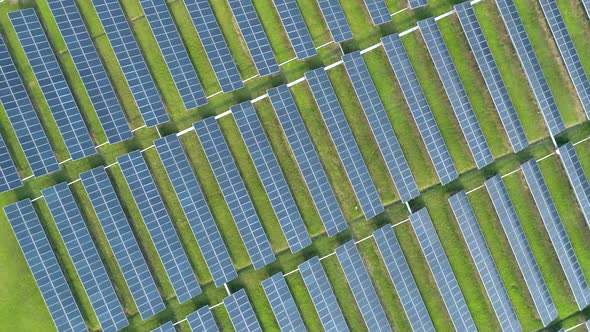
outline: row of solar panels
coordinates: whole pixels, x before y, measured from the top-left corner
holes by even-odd
[[[117,330],[127,325],[127,320],[73,195],[67,184],[62,183],[42,191],[44,198],[98,318],[102,329],[106,331]],[[100,167],[81,174],[81,180],[141,315],[145,319],[164,309],[164,304],[104,167]],[[179,301],[184,302],[200,294],[201,290],[192,268],[141,153],[136,151],[118,158],[118,162]],[[85,325],[31,202],[27,199],[6,207],[5,211],[58,329],[78,329]],[[156,147],[217,286],[237,277],[236,272],[177,136],[173,135],[156,140]],[[502,180],[496,176],[486,181],[487,189],[543,324],[547,325],[557,317],[556,310]],[[519,330],[520,326],[500,277],[465,193],[461,192],[448,199],[452,208],[501,326],[506,330]],[[537,164],[532,160],[522,165],[523,172],[578,305],[581,310],[590,304],[590,294],[587,283]],[[459,330],[474,330],[474,324],[427,212],[424,208],[409,217],[454,326]],[[429,318],[391,228],[384,227],[373,234],[412,325],[431,326]],[[369,329],[388,329],[389,325],[353,241],[335,250],[358,305]],[[318,269],[318,259],[304,263],[299,268],[319,313],[331,308],[329,315],[321,318],[325,328],[330,324],[345,324],[340,311],[333,312],[332,294],[320,294],[328,291],[326,278],[316,271],[308,278],[305,271]],[[281,276],[276,275],[262,283],[281,328],[299,326],[301,321]],[[568,143],[558,150],[585,215],[589,212],[583,204],[590,199],[590,186],[572,144]],[[222,159],[230,159],[222,137],[215,122],[202,122],[194,124],[211,164],[228,165]],[[257,236],[259,222],[250,222],[246,231],[240,223],[246,221],[235,219],[255,266],[275,259],[262,230]],[[232,321],[244,318],[244,305],[227,305]],[[254,324],[247,319],[243,323],[233,322],[237,326]],[[234,209],[243,204],[236,200]],[[221,159],[212,161],[213,153]],[[229,197],[221,188],[229,205]],[[225,179],[224,184],[237,180]],[[241,195],[239,189],[231,195]],[[239,311],[234,316],[230,308]]]
[[[73,96],[38,18],[33,9],[9,13],[12,23],[72,159],[76,160],[96,153],[96,149]],[[49,0],[48,4],[63,36],[76,68],[88,93],[109,142],[114,143],[131,138],[132,134],[121,106],[74,0]],[[162,100],[121,7],[119,3],[94,0],[93,3],[131,92],[147,127],[160,124],[169,120]],[[35,176],[40,176],[59,170],[59,165],[50,144],[4,43],[0,40],[2,83],[11,86],[0,97]],[[168,68],[185,107],[189,109],[204,105],[207,101],[195,69],[182,42],[180,35],[164,0],[142,0],[141,5]],[[243,83],[207,0],[192,0],[185,3],[224,93],[243,87]],[[251,1],[228,1],[260,75],[273,73],[279,70],[270,45]],[[299,59],[314,55],[316,51],[296,2],[276,0],[275,5]],[[323,0],[318,4],[337,42],[353,38],[338,0]],[[374,0],[365,2],[374,21],[383,23],[391,18],[383,0]],[[3,171],[11,175],[0,184],[1,191],[11,190],[21,184],[12,164],[7,164]],[[5,148],[0,147],[0,153],[9,155]]]

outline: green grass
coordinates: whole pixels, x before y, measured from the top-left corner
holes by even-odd
[[[381,47],[363,55],[423,196],[410,204],[414,208],[427,206],[478,328],[497,327],[496,319],[471,260],[459,230],[445,200],[456,191],[478,188],[489,175],[509,173],[530,157],[541,158],[553,150],[532,95],[493,2],[485,0],[474,7],[529,139],[537,143],[517,155],[511,154],[507,140],[466,41],[454,15],[438,22],[496,162],[482,171],[475,170],[471,156],[418,31],[403,38],[427,98],[461,177],[447,187],[440,187],[433,168],[397,82]],[[308,86],[304,83],[290,88],[350,228],[335,237],[328,238],[268,98],[254,105],[314,243],[297,254],[291,254],[232,116],[221,118],[220,124],[277,257],[277,262],[255,271],[194,131],[180,137],[240,277],[227,285],[233,292],[244,287],[265,330],[278,328],[260,282],[277,271],[290,272],[310,256],[327,256],[346,240],[367,238],[376,228],[406,220],[409,213],[400,201],[342,66],[329,70],[329,76],[371,175],[386,206],[386,212],[369,221],[365,220]],[[142,322],[115,259],[80,182],[70,186],[80,206],[90,232],[131,323],[128,331],[149,330],[169,320],[179,321],[204,304],[216,305],[227,295],[225,289],[215,287],[198,246],[154,148],[143,153],[204,292],[188,303],[179,304],[118,165],[107,170],[168,309]],[[342,50],[332,42],[320,48],[318,56],[304,61],[294,60],[282,66],[281,74],[249,80],[244,89],[210,98],[209,104],[196,110],[185,111],[160,52],[137,0],[120,1],[173,122],[158,127],[162,135],[173,134],[190,126],[194,121],[226,111],[231,105],[260,96],[269,88],[300,78],[307,71],[339,61]],[[53,325],[4,215],[0,215],[0,264],[10,268],[0,270],[0,327],[9,330],[46,331]],[[505,179],[529,240],[565,326],[573,326],[583,320],[573,300],[556,257],[520,173]],[[517,5],[565,121],[571,128],[558,139],[576,141],[590,135],[590,124],[578,125],[584,117],[536,2],[527,0]],[[469,196],[489,246],[525,331],[541,327],[505,238],[485,190],[477,190]],[[108,165],[129,151],[148,148],[159,135],[153,127],[136,131],[134,140],[101,147],[99,155],[63,165],[62,171],[44,177],[27,180],[23,188],[0,195],[2,207],[20,199],[39,197],[41,189],[65,181],[77,180],[80,173],[100,165]],[[355,38],[341,46],[345,53],[375,44],[381,36],[412,27],[417,19],[438,15],[452,8],[453,0],[430,0],[428,7],[415,11],[407,10],[393,17],[392,22],[374,28],[361,1],[341,2]],[[394,228],[436,329],[449,331],[453,327],[410,224],[406,222]],[[570,207],[574,197],[555,155],[540,164],[580,261],[589,259],[588,231],[579,211]],[[28,6],[6,2],[0,6],[0,27],[60,161],[69,156],[5,12]],[[34,3],[63,71],[97,145],[107,140],[45,1]],[[132,128],[141,127],[143,121],[91,2],[79,0],[78,5]],[[367,239],[358,245],[380,301],[394,328],[405,331],[410,327],[373,240]],[[168,5],[208,96],[221,90],[182,0],[169,0]],[[34,204],[89,328],[96,331],[99,325],[43,199]],[[243,79],[256,75],[256,70],[225,0],[211,3]],[[352,331],[366,329],[335,255],[321,260]],[[255,6],[279,63],[294,58],[293,51],[270,0],[255,0]],[[586,69],[590,71],[590,27],[578,3],[573,0],[558,2]],[[320,329],[320,322],[299,273],[291,273],[286,279],[308,330]],[[315,0],[297,0],[316,47],[332,40]],[[0,111],[0,130],[23,178],[32,174],[4,111]],[[232,328],[226,309],[221,305],[212,309],[217,322],[224,331]],[[577,146],[584,168],[590,173],[589,142]],[[402,9],[406,3],[387,0],[390,13]],[[187,323],[181,323],[180,330],[188,331]],[[590,276],[590,267],[583,266],[584,272]]]

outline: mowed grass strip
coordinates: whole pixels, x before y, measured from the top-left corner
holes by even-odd
[[[226,141],[230,149],[244,183],[263,227],[274,252],[288,250],[288,245],[272,206],[248,151],[245,143],[232,116],[227,116],[217,120],[222,130]]]
[[[370,175],[381,198],[382,202],[386,203],[399,199],[393,182],[384,161],[372,131],[368,123],[348,75],[344,66],[338,66],[328,71],[328,75],[333,86],[345,117],[353,133],[355,142],[358,146],[364,161],[368,168]]]
[[[450,154],[458,173],[462,173],[475,167],[473,159],[461,130],[456,119],[434,66],[419,32],[415,32],[401,38],[405,47],[418,79],[421,83],[422,89]]]
[[[488,299],[479,275],[472,260],[466,257],[471,257],[461,231],[454,217],[451,209],[447,201],[450,196],[442,187],[436,187],[424,194],[418,199],[427,208],[430,215],[438,236],[448,259],[476,326],[480,329],[500,329],[499,324],[489,300]]]
[[[587,262],[590,258],[590,244],[588,240],[590,237],[590,231],[577,202],[574,192],[570,185],[562,163],[558,156],[554,155],[538,163],[546,182],[563,224],[574,249],[576,255],[587,278],[590,279],[590,266],[586,265],[581,262]]]
[[[363,56],[380,97],[407,161],[416,181],[417,185],[421,189],[434,185],[438,182],[434,168],[419,133],[411,113],[403,96],[400,86],[390,65],[384,50],[380,48],[371,52],[367,53]],[[429,168],[424,166],[429,164]]]
[[[515,5],[523,22],[548,84],[552,92],[561,115],[567,127],[578,123],[583,120],[585,116],[573,86],[562,61],[538,1],[532,0],[527,0],[523,1],[516,1]]]
[[[257,114],[262,124],[271,145],[274,154],[279,164],[305,224],[308,233],[311,237],[318,236],[324,233],[325,231],[320,218],[303,177],[300,169],[294,158],[293,153],[286,139],[285,135],[275,114],[271,104],[267,98],[256,104]]]
[[[291,91],[304,123],[318,154],[328,178],[333,188],[345,216],[346,220],[354,220],[362,214],[348,178],[339,159],[338,155],[332,142],[328,131],[324,124],[322,117],[307,84],[300,84],[292,87]]]
[[[524,231],[543,276],[556,307],[560,318],[564,318],[577,311],[577,307],[574,300],[566,279],[553,247],[544,226],[532,197],[527,188],[526,182],[521,172],[517,172],[503,179],[522,225]]]
[[[514,309],[524,330],[529,331],[541,329],[543,326],[537,314],[537,312],[521,272],[493,206],[485,188],[472,192],[468,196],[478,222],[486,241],[487,246],[492,254],[495,263]]]
[[[448,49],[469,99],[474,112],[482,129],[483,133],[491,152],[494,157],[505,155],[512,151],[506,133],[490,96],[488,92],[483,78],[480,74],[476,61],[472,54],[467,40],[464,35],[459,21],[456,15],[451,15],[447,19],[438,21],[438,25],[440,29]]]
[[[534,142],[540,140],[548,135],[547,129],[539,110],[523,70],[517,57],[506,29],[495,4],[493,1],[484,1],[473,7],[501,75],[529,141]]]

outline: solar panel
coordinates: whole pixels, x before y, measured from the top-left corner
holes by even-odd
[[[498,0],[496,3],[509,35],[530,85],[536,98],[544,119],[551,135],[554,136],[563,131],[565,127],[556,105],[555,100],[550,90],[536,55],[514,4],[513,0]]]
[[[262,282],[262,285],[272,309],[281,331],[305,331],[306,329],[296,304],[285,280],[283,274],[279,272]]]
[[[461,230],[474,263],[482,281],[497,318],[503,331],[523,331],[519,322],[497,267],[486,243],[485,239],[469,201],[464,191],[461,191],[449,198],[449,203]]]
[[[154,143],[185,215],[199,246],[217,287],[221,286],[237,277],[237,273],[234,267],[226,246],[195,176],[189,161],[178,137],[174,134],[156,140]]]
[[[374,232],[373,236],[386,267],[411,326],[414,331],[434,331],[434,327],[414,279],[393,229],[389,224]]]
[[[54,323],[58,331],[88,331],[82,316],[62,271],[39,220],[30,199],[25,199],[5,207],[4,210],[20,246],[29,267]]]
[[[406,202],[418,196],[419,192],[413,176],[396,136],[367,67],[360,52],[357,51],[343,55],[342,59],[357,96],[377,143],[389,172],[397,188],[402,201]]]
[[[456,117],[478,168],[483,168],[494,160],[482,131],[466,92],[457,72],[442,35],[434,18],[428,18],[418,22],[418,26],[427,47]]]
[[[340,43],[352,39],[353,37],[350,27],[346,19],[346,17],[342,8],[340,5],[339,0],[318,0],[318,4],[323,17],[333,38],[334,42]]]
[[[63,138],[67,149],[72,159],[77,160],[95,154],[96,150],[73,96],[63,75],[34,9],[30,8],[25,10],[10,12],[9,17],[35,76]]]
[[[0,193],[17,188],[23,185],[15,165],[10,155],[7,147],[4,141],[0,136]]]
[[[323,327],[327,332],[349,331],[345,320],[332,289],[331,285],[323,268],[318,257],[315,256],[297,266],[300,272],[320,320]]]
[[[0,36],[0,101],[6,113],[27,160],[35,176],[42,176],[59,170],[59,165],[55,157],[46,135],[36,114],[30,99],[26,91],[6,46],[2,38]]]
[[[497,66],[473,9],[471,3],[468,1],[455,6],[455,11],[458,17],[473,54],[486,84],[486,86],[498,113],[514,152],[520,151],[528,146],[528,141],[524,131]]]
[[[384,0],[363,0],[365,5],[366,6],[372,21],[373,25],[378,25],[386,23],[391,22],[391,15],[390,15],[386,4]]]
[[[410,221],[415,232],[424,256],[433,275],[438,288],[456,330],[461,331],[476,331],[475,325],[462,293],[436,231],[427,210],[424,208],[410,215]]]
[[[152,332],[175,332],[176,330],[172,322],[166,322],[166,323],[152,330]]]
[[[590,184],[578,157],[575,150],[574,146],[570,141],[559,148],[557,151],[564,166],[567,175],[587,224],[590,225]]]
[[[108,140],[112,144],[131,138],[132,134],[123,111],[91,38],[86,28],[83,20],[73,0],[48,0],[47,2],[65,42],[67,47],[92,103]]]
[[[241,135],[251,157],[264,188],[288,243],[292,253],[294,253],[310,245],[311,241],[306,228],[287,183],[260,121],[250,101],[233,106],[231,110],[238,127]]]
[[[458,177],[457,172],[433,115],[430,109],[406,51],[402,42],[397,34],[392,34],[381,39],[383,45],[387,56],[396,76],[413,117],[441,183],[445,185]]]
[[[572,81],[579,98],[582,106],[586,113],[586,116],[590,118],[590,83],[582,65],[580,58],[577,52],[572,39],[567,29],[564,21],[555,0],[540,0],[539,2],[544,13],[546,19],[566,68]]]
[[[98,220],[116,259],[142,319],[146,319],[159,312],[163,311],[165,307],[154,280],[130,226],[105,169],[101,166],[81,174],[80,179],[87,193]]]
[[[266,91],[268,95],[295,159],[309,191],[315,206],[319,214],[328,235],[332,236],[347,228],[346,221],[338,204],[334,191],[329,182],[316,151],[292,96],[286,84]]]
[[[233,326],[236,331],[245,331],[247,332],[262,331],[251,304],[244,289],[240,289],[240,290],[223,299],[223,302],[227,310]]]
[[[194,126],[211,168],[238,229],[255,269],[258,269],[274,261],[275,257],[271,247],[240,174],[218,124],[213,116],[195,123]]]
[[[298,59],[303,59],[317,55],[317,51],[313,43],[312,38],[303,18],[296,1],[288,0],[273,0],[274,5],[277,10],[278,14],[287,34]]]
[[[531,248],[522,227],[519,219],[502,180],[500,176],[497,175],[485,181],[485,184],[503,229],[532,298],[540,318],[544,326],[548,325],[557,318],[558,314]]]
[[[116,158],[118,162],[141,215],[173,287],[179,302],[183,303],[200,294],[201,290],[190,263],[163,202],[145,161],[138,150]]]
[[[115,291],[82,216],[66,182],[41,190],[59,232],[85,290],[103,331],[117,331],[129,325],[122,306],[116,295]]]
[[[172,17],[165,0],[141,0],[140,2],[146,17],[165,61],[171,74],[176,87],[186,109],[192,109],[207,104],[207,99],[200,81]]]
[[[305,75],[324,122],[329,132],[356,196],[366,219],[370,219],[384,211],[383,206],[367,167],[363,159],[350,127],[343,112],[324,68],[319,68],[315,70],[306,72]]]
[[[410,9],[414,9],[428,5],[427,0],[408,0],[408,5]]]
[[[209,306],[205,306],[192,313],[187,316],[187,320],[192,332],[215,332],[219,331]]]
[[[558,213],[548,188],[542,175],[536,160],[532,159],[521,165],[527,183],[540,214],[548,234],[564,272],[577,304],[581,310],[590,304],[590,291],[586,280],[577,257],[576,256],[561,219]]]
[[[227,0],[239,28],[246,44],[250,54],[260,76],[263,76],[278,72],[280,69],[275,58],[269,41],[267,37],[251,0]]]
[[[392,331],[383,309],[358,250],[353,239],[336,248],[336,254],[362,316],[369,331]]]
[[[190,15],[206,54],[223,92],[227,93],[240,88],[244,86],[234,60],[232,56],[211,8],[208,0],[185,0],[184,3]]]
[[[586,11],[588,18],[590,18],[590,0],[582,0],[582,3]],[[590,331],[590,326],[589,329]]]
[[[169,121],[169,117],[166,112],[164,105],[151,75],[121,7],[120,3],[116,1],[98,0],[92,0],[93,3],[115,55],[122,70],[146,126],[151,127]]]

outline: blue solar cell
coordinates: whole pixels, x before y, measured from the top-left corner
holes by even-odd
[[[294,253],[310,245],[311,241],[306,228],[279,164],[275,156],[261,123],[251,102],[249,101],[233,106],[231,110],[245,144],[251,157],[269,200],[281,227],[292,253]]]
[[[176,332],[176,330],[172,322],[167,322],[162,325],[152,330],[152,332]]]
[[[20,180],[18,172],[14,163],[5,144],[4,140],[0,136],[0,193],[17,188],[23,185],[21,180]]]
[[[418,196],[419,192],[413,176],[390,122],[388,117],[361,53],[358,51],[344,55],[342,59],[362,108],[369,124],[390,174],[397,188],[402,201],[406,202]]]
[[[200,294],[201,290],[190,263],[156,186],[145,161],[139,151],[135,151],[128,154],[118,157],[117,161],[120,167],[137,205],[140,213],[174,289],[179,302],[183,303]]]
[[[273,0],[274,5],[277,10],[281,21],[286,31],[292,46],[298,59],[303,59],[317,55],[317,51],[314,45],[309,31],[304,21],[301,11],[300,11],[296,1],[290,0]]]
[[[324,68],[319,68],[315,70],[306,72],[305,75],[324,122],[329,132],[356,196],[366,219],[370,219],[384,211],[383,206],[367,167],[363,159],[350,127],[346,119]]]
[[[427,210],[424,208],[410,215],[410,221],[418,239],[424,256],[425,257],[454,326],[457,331],[477,331],[473,320],[449,262],[429,215]]]
[[[418,26],[449,100],[455,115],[478,168],[483,168],[494,160],[474,112],[466,92],[457,72],[442,35],[434,18],[428,18],[418,22]]]
[[[461,191],[449,198],[449,203],[458,223],[472,258],[496,315],[497,318],[503,331],[523,331],[519,322],[501,277],[484,237],[468,199],[464,191]]]
[[[48,0],[47,2],[56,21],[67,47],[100,121],[109,143],[116,143],[131,138],[132,134],[122,109],[91,38],[85,26],[74,0]]]
[[[2,38],[0,36],[0,101],[7,115],[18,140],[24,152],[26,158],[35,176],[42,176],[59,170],[59,166],[49,142],[41,124],[14,64],[6,46]]]
[[[130,226],[105,169],[101,166],[81,174],[80,178],[88,196],[109,244],[112,249],[140,315],[144,320],[165,309],[165,307],[154,280]]]
[[[525,234],[519,219],[502,180],[500,176],[496,175],[485,182],[485,184],[503,229],[532,298],[544,326],[548,325],[557,318],[558,314],[554,304]]]
[[[557,151],[564,166],[567,175],[587,224],[590,226],[590,184],[582,166],[579,158],[572,143],[568,142],[559,148]]]
[[[536,160],[532,159],[521,165],[525,178],[548,234],[569,284],[577,304],[580,310],[584,308],[590,304],[590,289],[563,224]]]
[[[30,199],[26,199],[3,208],[10,223],[22,251],[55,325],[58,331],[88,331],[83,318],[52,249],[35,211]]]
[[[10,19],[44,96],[48,104],[71,158],[75,160],[87,157],[96,153],[96,150],[71,91],[61,70],[35,11],[32,8],[8,13]]]
[[[164,59],[172,76],[173,80],[183,102],[185,108],[190,109],[207,104],[207,99],[200,81],[172,17],[165,0],[141,0],[140,2],[148,22],[154,35]]]
[[[103,27],[128,84],[146,126],[151,127],[169,121],[169,117],[166,112],[164,105],[151,75],[121,7],[119,1],[96,0],[92,0],[97,13]]]
[[[408,0],[408,5],[410,9],[414,9],[428,5],[427,0]]]
[[[224,242],[200,187],[194,174],[191,165],[177,136],[173,134],[157,140],[154,143],[186,217],[203,255],[215,283],[219,287],[236,278],[237,274]]]
[[[281,126],[283,130],[308,189],[328,235],[332,236],[347,228],[346,221],[338,204],[334,191],[330,184],[311,140],[288,87],[285,85],[268,90],[268,94]]]
[[[218,183],[222,193],[251,259],[255,269],[261,268],[275,260],[274,254],[248,193],[219,126],[214,117],[211,117],[195,123],[194,126],[214,175]]]
[[[590,0],[582,0],[582,3],[584,7],[588,17],[590,20]],[[590,328],[589,329],[590,331]]]
[[[346,17],[342,8],[340,5],[339,0],[318,0],[319,7],[329,29],[334,41],[340,43],[352,39],[353,37],[350,27],[346,19]]]
[[[363,0],[371,18],[373,25],[378,25],[386,23],[391,22],[391,15],[390,15],[386,4],[384,0]]]
[[[255,65],[260,76],[264,76],[281,71],[275,58],[269,41],[264,30],[251,0],[227,0],[239,28]]]
[[[211,65],[223,92],[227,93],[240,88],[244,86],[235,63],[208,1],[209,0],[185,0],[184,2],[192,20]]]
[[[209,306],[205,306],[192,313],[187,316],[187,320],[192,332],[215,332],[219,331]]]
[[[300,264],[298,267],[305,284],[324,329],[328,332],[343,332],[349,330],[339,305],[333,292],[332,287],[323,268],[317,256],[315,256],[310,259]]]
[[[374,231],[373,236],[391,279],[413,330],[416,331],[434,331],[434,327],[432,322],[414,279],[393,229],[390,224]]]
[[[556,105],[554,97],[550,90],[540,65],[522,22],[514,4],[513,0],[497,0],[496,4],[503,20],[525,73],[530,85],[537,100],[538,105],[542,113],[550,134],[554,136],[565,130],[565,126]]]
[[[458,175],[445,143],[419,83],[407,53],[402,42],[397,34],[392,34],[381,39],[387,56],[395,74],[427,150],[440,180],[443,185],[447,184],[458,177]]]
[[[67,183],[61,183],[41,191],[68,252],[96,315],[102,331],[117,331],[129,325],[122,306],[116,295],[115,291],[82,216]]]
[[[336,248],[336,254],[362,316],[369,331],[392,331],[383,309],[358,250],[353,239]]]
[[[580,58],[577,52],[572,39],[567,29],[564,21],[555,0],[539,0],[542,9],[559,51],[579,98],[588,118],[590,118],[590,83],[582,65]]]
[[[306,329],[296,304],[285,280],[283,274],[279,272],[262,282],[262,286],[265,292],[281,331],[305,331]]]
[[[247,332],[262,331],[251,304],[244,289],[240,289],[240,290],[232,294],[224,299],[223,302],[231,320],[234,330]]]
[[[516,112],[498,68],[473,9],[471,3],[468,1],[455,6],[455,10],[484,80],[487,88],[498,113],[514,152],[520,151],[528,146],[528,141],[519,118]]]

